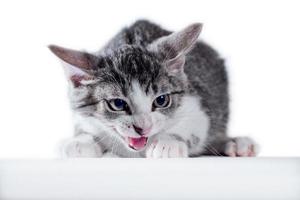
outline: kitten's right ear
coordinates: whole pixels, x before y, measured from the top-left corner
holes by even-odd
[[[48,45],[49,49],[58,57],[63,61],[64,69],[68,78],[73,84],[76,87],[80,86],[84,80],[89,80],[93,79],[92,71],[94,70],[97,63],[98,58],[95,56],[88,53],[69,49],[54,45]]]
[[[167,70],[170,74],[175,74],[182,73],[184,68],[185,59],[185,55],[191,50],[196,42],[199,35],[202,29],[202,23],[194,23],[181,30],[182,31],[175,32],[171,34],[160,38],[156,40],[148,46],[148,49],[153,52],[157,53],[163,56],[164,60]]]

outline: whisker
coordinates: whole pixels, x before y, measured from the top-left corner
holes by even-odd
[[[208,144],[204,144],[206,149],[208,150],[215,155],[225,157],[220,153],[219,153],[217,149],[215,149],[212,145]]]

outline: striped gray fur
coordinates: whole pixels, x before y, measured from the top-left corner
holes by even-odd
[[[188,155],[193,156],[207,154],[217,154],[209,148],[205,148],[209,145],[221,155],[225,155],[226,143],[233,140],[227,136],[227,127],[229,116],[229,102],[228,79],[224,61],[215,50],[202,41],[196,41],[202,25],[197,24],[189,27],[178,34],[164,29],[157,25],[145,20],[140,20],[122,30],[106,44],[103,49],[96,53],[79,52],[55,46],[50,46],[51,51],[64,61],[66,68],[72,66],[71,70],[66,69],[70,84],[69,94],[72,109],[75,115],[82,119],[86,119],[90,125],[84,125],[82,121],[75,123],[75,135],[88,134],[93,135],[94,141],[102,147],[103,152],[112,152],[121,157],[145,157],[147,149],[156,138],[176,125],[181,120],[193,115],[193,111],[180,117],[179,110],[184,106],[187,97],[197,99],[200,111],[203,112],[203,116],[208,118],[208,129],[205,135],[199,133],[197,128],[192,132],[181,135],[176,133],[168,133],[172,138],[186,144],[188,148]],[[141,114],[130,95],[133,91],[133,83],[138,83],[145,96],[153,99],[159,95],[168,93],[172,99],[172,103],[168,108],[149,111],[149,116],[157,115],[166,121],[166,125],[161,125],[160,129],[148,138],[147,148],[137,152],[128,147],[125,135],[115,130],[122,126],[122,131],[127,125],[129,130]],[[108,101],[117,97],[127,100],[131,108],[123,112],[112,112],[107,107]],[[92,126],[89,120],[94,122],[96,128],[87,131],[87,126]],[[116,144],[118,150],[113,150],[113,143]],[[194,127],[201,126],[202,120]],[[74,73],[72,68],[77,68]]]

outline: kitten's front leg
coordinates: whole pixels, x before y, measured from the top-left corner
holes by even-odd
[[[184,157],[188,157],[188,148],[185,142],[179,140],[175,137],[171,135],[163,135],[154,139],[153,141],[146,150],[146,157],[149,158],[169,158]]]
[[[102,157],[102,155],[103,155],[101,146],[97,143],[95,141],[93,137],[93,136],[86,134],[81,134],[79,135],[74,137],[66,140],[62,142],[60,149],[61,156],[64,157],[91,157]]]

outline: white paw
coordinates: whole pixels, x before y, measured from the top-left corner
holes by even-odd
[[[150,145],[146,151],[146,157],[149,158],[169,158],[184,157],[188,157],[188,149],[187,145],[183,142],[172,138],[161,138],[157,140],[156,140]]]
[[[61,148],[61,153],[62,157],[101,157],[102,155],[102,150],[99,144],[97,144],[94,140],[92,136],[88,135],[80,135],[73,138],[63,141]]]
[[[234,157],[252,157],[257,155],[259,150],[259,148],[257,144],[250,138],[246,137],[238,137],[234,138],[226,144],[225,149],[225,153],[227,156]]]

